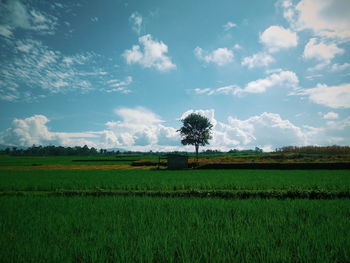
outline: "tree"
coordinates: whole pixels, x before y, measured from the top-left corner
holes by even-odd
[[[213,126],[210,122],[209,119],[199,114],[192,113],[182,120],[183,126],[177,131],[181,133],[180,134],[182,138],[181,143],[184,145],[195,145],[196,157],[198,163],[198,154],[199,146],[204,146],[210,142],[208,141],[212,138],[211,135],[211,130]]]

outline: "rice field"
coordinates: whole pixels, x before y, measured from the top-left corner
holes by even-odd
[[[33,191],[78,190],[92,190],[96,189],[115,190],[154,190],[158,191],[181,190],[299,190],[349,191],[350,187],[350,170],[314,170],[187,170],[183,171],[153,170],[91,170],[72,171],[30,170],[0,170],[0,191],[14,190]]]
[[[282,200],[270,199],[266,200],[256,199],[245,200],[156,198],[138,197],[75,197],[71,198],[61,197],[1,197],[0,208],[0,230],[1,258],[3,262],[222,262],[349,262],[350,238],[347,234],[350,228],[350,200]]]
[[[24,170],[0,170],[0,262],[277,262],[350,262],[350,238],[348,234],[350,227],[350,170],[187,170],[183,171],[149,170]]]

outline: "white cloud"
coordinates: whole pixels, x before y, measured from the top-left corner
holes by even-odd
[[[332,65],[331,70],[334,71],[342,71],[347,69],[350,68],[350,63],[347,63],[339,64],[336,63]]]
[[[244,57],[241,63],[241,65],[246,66],[249,68],[262,67],[268,66],[271,63],[275,61],[273,57],[270,55],[264,52],[260,52],[248,57]]]
[[[266,92],[267,89],[272,87],[281,86],[285,88],[290,88],[294,89],[298,88],[299,80],[297,76],[294,72],[290,71],[280,71],[282,72],[274,73],[265,78],[249,82],[243,89],[237,91],[237,94],[244,93],[262,93]]]
[[[129,19],[129,20],[132,25],[132,28],[139,36],[142,28],[143,19],[141,15],[137,12],[133,12],[135,13],[132,13]]]
[[[328,66],[330,62],[328,61],[321,61],[321,62],[312,67],[307,68],[307,71],[311,72],[318,71],[322,70]]]
[[[249,145],[252,149],[255,146],[270,146],[279,147],[283,145],[304,145],[306,142],[305,134],[304,136],[302,129],[296,126],[287,120],[283,120],[279,114],[269,113],[264,112],[260,115],[255,116],[251,117],[246,120],[240,120],[236,118],[230,117],[228,119],[228,124],[232,127],[237,128],[244,137],[243,144]]]
[[[168,52],[168,46],[161,41],[160,42],[152,40],[152,35],[148,34],[141,37],[139,37],[139,41],[140,45],[135,45],[129,50],[124,50],[123,56],[128,64],[139,64],[145,68],[149,68],[153,67],[159,71],[168,71],[174,69],[176,69],[176,65],[172,63],[171,59],[165,54]]]
[[[270,52],[274,52],[279,51],[279,50],[297,46],[298,42],[297,34],[289,29],[285,29],[284,27],[278,26],[271,26],[265,30],[260,36],[260,42],[264,44],[268,49]]]
[[[138,107],[134,108],[119,108],[115,110],[116,114],[121,117],[123,122],[129,122],[136,125],[149,124],[155,124],[163,122],[160,117],[151,111],[143,107]]]
[[[164,122],[158,115],[147,109],[142,107],[138,107],[136,108],[122,108],[116,109],[115,113],[123,120],[119,121],[113,121],[106,123],[107,128],[112,131],[123,145],[130,146],[150,146],[167,144],[169,146],[179,145],[179,135],[174,128],[163,125]]]
[[[300,90],[297,95],[304,95],[308,96],[311,101],[318,104],[333,108],[350,108],[350,84],[344,84],[336,86],[328,86],[325,84],[317,84],[316,88],[304,89]]]
[[[284,16],[289,22],[294,29],[298,31],[308,29],[313,31],[314,35],[323,37],[332,38],[345,39],[350,40],[350,2],[347,0],[331,0],[327,1],[319,0],[301,0],[295,7],[291,1],[284,1],[282,6],[284,9]]]
[[[314,59],[328,62],[332,60],[337,54],[343,54],[344,50],[340,48],[339,49],[335,43],[333,43],[327,44],[321,41],[319,41],[315,38],[311,38],[306,45],[304,49],[303,57],[307,59]]]
[[[44,144],[56,139],[48,130],[46,124],[49,120],[45,116],[41,115],[35,115],[33,116],[22,120],[20,119],[15,119],[12,123],[12,127],[7,130],[1,137],[2,142],[10,144],[16,143],[16,145],[21,146],[30,146],[34,144]]]
[[[349,138],[350,130],[350,117],[340,120],[336,120],[328,121],[324,127],[317,127],[319,128],[305,126],[305,133],[309,140],[309,144],[320,145],[350,145],[350,136]]]
[[[104,67],[108,62],[104,58],[94,53],[81,53],[69,56],[66,56],[59,51],[50,48],[39,41],[30,39],[18,40],[12,39],[8,39],[3,45],[5,52],[0,54],[1,63],[0,68],[1,81],[0,82],[0,99],[9,101],[28,100],[34,100],[53,93],[62,93],[75,92],[85,93],[96,89],[106,92],[111,90],[107,88],[98,88],[105,87],[107,81],[114,78],[114,73],[108,74],[106,69],[96,64],[96,60],[105,62]],[[116,91],[124,93],[128,92],[127,86],[132,82],[129,76],[119,88],[124,88]]]
[[[339,117],[337,113],[333,112],[329,112],[325,114],[324,113],[323,118],[328,120],[329,119],[338,119],[338,117]]]
[[[99,21],[99,18],[97,17],[92,17],[90,20],[94,23]]]
[[[8,38],[9,38],[13,36],[13,34],[10,27],[5,25],[0,25],[0,36],[2,36]]]
[[[7,31],[10,31],[12,35],[14,29],[18,28],[35,31],[40,34],[46,34],[51,35],[55,33],[57,26],[57,18],[41,11],[30,8],[25,4],[18,0],[14,0],[10,1],[0,2],[0,14],[2,18],[1,21],[2,26],[7,28]],[[9,32],[6,32],[6,35],[9,35]]]
[[[198,94],[217,95],[221,95],[219,94],[226,95],[237,95],[241,90],[238,86],[234,85],[229,85],[227,86],[226,86],[214,89],[207,88],[203,89],[200,89],[198,88],[193,91]]]
[[[234,23],[230,21],[228,22],[224,25],[223,26],[224,30],[227,31],[231,29],[232,28],[236,27],[237,25]]]
[[[194,51],[195,56],[200,60],[204,61],[207,63],[214,63],[218,65],[219,66],[223,66],[232,62],[234,57],[233,51],[229,49],[225,48],[219,48],[206,55],[204,55],[205,51],[201,48],[200,47],[196,47]]]
[[[196,110],[190,109],[183,113],[179,119],[180,120],[184,119],[185,118],[189,115],[193,113],[201,115],[209,119],[209,120],[213,126],[216,126],[217,122],[215,118],[215,111],[214,109],[206,110],[200,110],[202,109]]]
[[[164,150],[162,151],[183,150],[194,151],[192,146],[181,146],[179,134],[174,127],[166,126],[163,121],[158,115],[147,109],[140,107],[135,108],[118,108],[115,113],[122,119],[118,121],[113,121],[106,123],[106,129],[101,131],[71,132],[52,132],[47,125],[49,120],[46,116],[38,115],[23,119],[15,119],[10,128],[0,133],[0,144],[14,146],[48,145],[50,144],[68,146],[86,145],[97,148],[121,148],[133,150],[150,151]],[[323,145],[337,144],[346,145],[350,144],[350,117],[343,120],[336,120],[328,121],[324,127],[297,126],[288,120],[282,118],[279,114],[266,112],[243,120],[229,115],[226,122],[216,121],[214,109],[207,110],[188,110],[181,115],[180,120],[194,112],[207,117],[213,125],[213,137],[208,146],[201,149],[218,149],[222,150],[237,149],[251,149],[255,147],[272,150],[279,147],[289,145],[308,145],[312,144]],[[328,113],[328,115],[334,119],[336,115]]]
[[[221,94],[226,95],[233,95],[237,96],[241,95],[245,93],[253,93],[257,94],[266,92],[268,88],[277,87],[282,87],[297,90],[298,88],[299,80],[296,74],[292,71],[274,70],[272,74],[271,74],[265,78],[252,81],[246,84],[246,85],[243,89],[236,85],[230,85],[214,89],[209,88],[201,89],[195,89],[194,91],[198,94],[217,95]]]
[[[112,92],[120,92],[126,94],[131,93],[131,90],[127,88],[132,82],[133,80],[131,76],[127,76],[124,81],[118,80],[119,79],[114,79],[107,81],[109,88],[106,88],[105,91],[109,93]]]

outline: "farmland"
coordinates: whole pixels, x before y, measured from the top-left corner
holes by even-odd
[[[145,170],[129,169],[106,169],[108,161],[86,163],[83,169],[72,169],[73,157],[20,157],[8,156],[0,159],[0,258],[8,262],[350,262],[350,238],[346,234],[350,229],[350,170],[200,170],[192,169],[180,171],[159,170],[149,167]],[[117,167],[130,167],[130,155],[124,164],[110,165]],[[157,160],[155,156],[141,156],[142,159]],[[59,165],[60,169],[46,169],[51,165]],[[85,160],[92,157],[77,157]]]
[[[155,198],[139,197],[75,197],[71,198],[57,197],[1,197],[0,216],[1,231],[0,240],[2,249],[1,258],[11,259],[7,262],[185,262],[349,262],[350,237],[345,234],[350,229],[350,200],[279,200],[272,199],[264,200],[256,199],[244,200]]]
[[[214,195],[218,193],[234,193],[239,191],[250,194],[258,192],[273,193],[276,197],[286,192],[303,194],[312,191],[320,193],[343,193],[350,196],[350,179],[348,170],[299,170],[282,171],[278,170],[190,170],[183,171],[149,170],[142,171],[138,170],[93,170],[69,171],[31,170],[0,170],[0,194],[16,193],[20,191],[27,193],[43,192],[52,193],[74,192],[78,193],[113,193],[117,194],[124,192],[135,194],[139,191],[144,194],[155,192],[159,196],[179,193],[189,193],[202,192]]]

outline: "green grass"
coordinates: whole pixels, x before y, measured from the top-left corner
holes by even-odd
[[[137,160],[143,158],[143,156],[132,155],[128,155],[108,156],[16,156],[0,155],[0,166],[32,166],[52,164],[63,164],[67,165],[74,164],[118,164],[130,164],[133,162],[129,160]],[[114,162],[110,161],[102,162],[104,161],[97,162],[93,161],[89,162],[88,161],[80,162],[72,161],[74,160],[117,160]],[[149,156],[150,159],[153,156]],[[145,157],[147,160],[147,155]]]
[[[313,190],[336,191],[349,191],[350,187],[350,170],[188,170],[184,171],[150,170],[145,171],[137,170],[131,170],[125,171],[119,170],[107,171],[97,170],[91,171],[87,170],[75,171],[23,170],[0,170],[0,191],[13,191],[17,190],[28,191],[84,190],[94,190],[98,189],[109,190],[177,191],[180,190],[203,190],[207,191],[214,190]]]
[[[73,198],[53,197],[1,197],[0,202],[0,242],[1,246],[0,259],[9,262],[160,262],[350,262],[350,237],[347,233],[350,229],[350,200],[264,200],[258,199],[244,200],[156,198],[120,197],[77,197]]]
[[[350,262],[350,235],[350,198],[336,199],[339,193],[350,193],[350,170],[189,170],[179,171],[157,170],[65,170],[0,170],[0,262],[190,262]],[[258,197],[277,197],[265,199],[257,198],[241,199],[195,198],[196,196],[237,198]],[[308,200],[315,194],[325,194],[333,200]],[[130,196],[104,196],[109,195],[142,195],[142,197]],[[65,160],[54,157],[55,163]],[[275,198],[288,198],[281,201]]]

